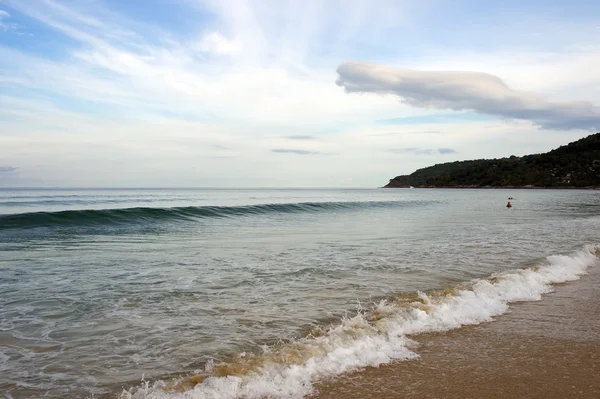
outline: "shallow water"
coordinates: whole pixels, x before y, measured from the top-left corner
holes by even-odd
[[[388,339],[392,331],[406,327],[406,304],[417,298],[417,291],[425,291],[434,302],[430,307],[447,306],[445,297],[432,291],[450,289],[479,293],[471,280],[526,267],[552,266],[553,279],[538,274],[525,276],[528,292],[542,289],[547,284],[575,278],[593,261],[580,252],[585,246],[598,244],[600,192],[572,190],[435,190],[431,189],[363,190],[0,190],[0,390],[13,398],[37,396],[74,397],[120,393],[123,388],[140,397],[177,395],[166,391],[191,389],[197,381],[195,397],[305,395],[313,379],[377,362],[413,356],[404,330],[396,341]],[[475,301],[478,313],[468,314],[475,322],[501,310],[513,297],[505,293],[521,286],[521,280],[501,290],[502,301],[486,307]],[[335,358],[337,363],[313,367],[308,381],[290,375],[290,365],[299,367],[323,358]],[[458,325],[436,323],[441,330],[469,323],[464,308],[451,308]],[[355,348],[367,338],[372,343],[385,336],[384,343],[361,347],[375,355],[357,358]],[[142,376],[150,382],[148,391],[137,390]],[[190,383],[180,384],[183,376],[198,376]],[[512,209],[505,208],[507,197],[514,197]],[[377,305],[383,298],[396,307]],[[545,259],[560,253],[569,257]]]

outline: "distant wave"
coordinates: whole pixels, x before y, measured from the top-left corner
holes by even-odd
[[[0,215],[0,230],[45,227],[94,226],[128,224],[155,222],[174,220],[192,220],[204,218],[219,218],[280,213],[311,213],[357,209],[403,207],[426,205],[432,201],[369,201],[367,202],[316,202],[294,203],[279,203],[237,206],[200,206],[157,208],[145,207],[106,209],[69,210],[52,212],[38,212],[4,215]]]

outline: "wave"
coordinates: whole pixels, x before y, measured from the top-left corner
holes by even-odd
[[[425,205],[432,201],[368,201],[366,202],[315,202],[293,203],[281,203],[235,206],[198,206],[159,208],[146,207],[102,209],[68,210],[52,212],[40,212],[0,215],[0,230],[7,229],[44,227],[93,226],[143,223],[173,220],[195,220],[203,218],[218,218],[239,216],[262,215],[277,213],[297,213],[335,211],[363,208],[403,207]]]
[[[143,386],[125,391],[120,395],[121,399],[263,398],[268,397],[301,398],[312,393],[314,381],[369,366],[377,366],[394,361],[414,359],[420,356],[413,350],[417,347],[411,337],[423,333],[444,331],[489,321],[507,311],[511,302],[540,300],[542,295],[553,290],[551,285],[579,279],[590,265],[598,262],[600,246],[588,246],[570,256],[551,256],[537,266],[494,274],[487,278],[474,280],[446,290],[399,296],[382,301],[371,309],[357,314],[328,329],[316,330],[308,336],[295,341],[265,348],[261,354],[241,354],[231,361],[210,365],[193,375],[173,381],[144,382]]]

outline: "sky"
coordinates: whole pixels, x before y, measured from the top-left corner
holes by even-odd
[[[261,0],[0,0],[0,187],[379,187],[395,176],[438,163],[544,152],[600,131],[600,4],[597,0],[547,1],[414,0]]]

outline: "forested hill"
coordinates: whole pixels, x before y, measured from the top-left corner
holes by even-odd
[[[440,164],[418,170],[409,175],[396,176],[385,187],[393,188],[410,187],[540,187],[544,188],[577,187],[600,187],[600,132],[546,153],[530,155],[520,157],[512,156],[508,158],[462,161]]]

